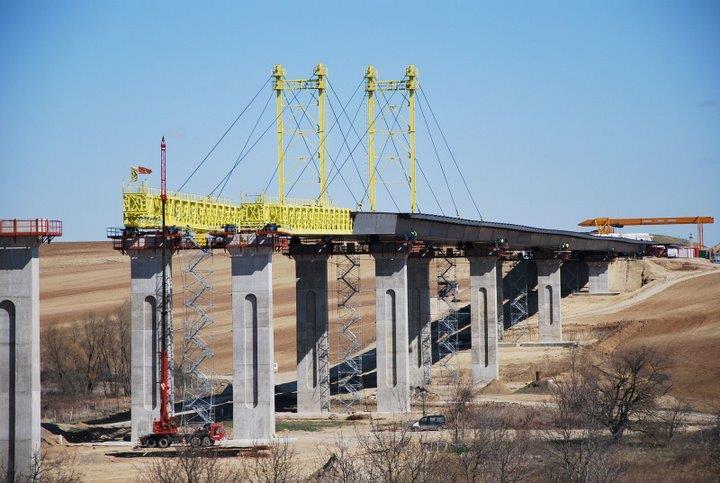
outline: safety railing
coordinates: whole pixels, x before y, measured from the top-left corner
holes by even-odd
[[[10,237],[25,236],[62,236],[62,222],[58,220],[38,219],[10,219],[0,220],[0,236]]]

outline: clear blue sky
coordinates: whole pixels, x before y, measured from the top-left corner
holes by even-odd
[[[273,64],[284,63],[290,77],[308,77],[317,61],[327,64],[332,85],[345,100],[352,94],[368,64],[375,64],[383,78],[401,77],[405,65],[418,65],[422,83],[486,219],[573,230],[579,220],[594,216],[655,216],[707,214],[720,217],[720,1],[498,2],[167,2],[43,2],[2,0],[0,10],[0,217],[57,217],[65,222],[65,240],[103,239],[105,227],[121,225],[121,183],[132,164],[158,168],[158,142],[163,134],[169,139],[170,187],[176,189],[269,75]],[[229,170],[270,91],[267,87],[248,116],[241,121],[185,190],[204,194]],[[262,191],[273,171],[275,153],[271,130],[233,177],[225,193],[231,196]],[[418,156],[439,194],[445,189],[425,132],[418,127]],[[473,217],[472,206],[453,167],[448,172],[462,215]],[[339,178],[331,186],[331,196],[342,205],[353,205]],[[419,184],[422,211],[437,211],[424,183]],[[687,236],[694,227],[661,227],[651,231]],[[720,220],[706,231],[706,242],[720,242]],[[393,207],[380,187],[381,209]],[[364,151],[354,152],[364,175]],[[398,190],[397,199],[407,209],[407,198]],[[440,201],[449,209],[446,190]]]

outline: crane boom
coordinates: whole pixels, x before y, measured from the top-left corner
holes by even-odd
[[[690,217],[663,217],[641,218],[592,218],[581,221],[578,225],[584,227],[596,227],[598,234],[609,234],[614,232],[614,228],[621,228],[625,226],[666,225],[697,225],[697,237],[696,241],[698,250],[702,249],[704,244],[703,224],[713,224],[715,220],[713,216],[692,216]]]

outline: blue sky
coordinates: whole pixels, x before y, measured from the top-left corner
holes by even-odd
[[[132,164],[158,168],[158,144],[162,134],[168,138],[169,186],[176,189],[264,82],[276,62],[286,66],[289,77],[309,77],[316,62],[325,62],[333,86],[343,100],[349,99],[369,63],[377,66],[381,78],[399,78],[409,62],[420,67],[420,80],[485,219],[572,230],[581,219],[596,216],[671,216],[705,214],[720,216],[720,3],[716,1],[592,2],[256,2],[18,2],[2,0],[0,12],[0,217],[54,217],[64,220],[66,241],[103,239],[105,227],[121,225],[121,184]],[[268,86],[185,190],[205,195],[231,167],[271,91]],[[272,128],[235,172],[224,193],[233,198],[265,189],[276,159]],[[453,210],[425,128],[418,117],[418,157],[447,213]],[[473,218],[474,208],[446,151],[440,154],[461,214]],[[353,199],[338,177],[329,190],[335,202],[352,207]],[[439,211],[423,180],[419,184],[419,202],[423,212]],[[653,227],[639,230],[687,236],[694,227]],[[720,242],[720,220],[705,230],[707,243]],[[409,206],[401,185],[389,185],[403,211]],[[343,173],[354,190],[363,191],[349,163]],[[378,188],[381,209],[394,209],[383,187]],[[312,179],[305,176],[296,194],[312,194]],[[366,172],[363,150],[353,153],[362,174]],[[273,120],[271,103],[259,129]],[[331,135],[331,152],[341,141]],[[357,95],[347,109],[360,106]]]

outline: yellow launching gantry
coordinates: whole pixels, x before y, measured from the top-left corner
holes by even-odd
[[[365,76],[366,80],[368,130],[368,194],[371,211],[377,211],[376,189],[377,181],[376,177],[378,160],[375,148],[375,139],[377,131],[375,124],[377,120],[375,112],[376,97],[375,99],[375,91],[408,91],[408,138],[409,150],[408,154],[409,165],[410,208],[412,213],[417,213],[416,180],[416,148],[415,109],[415,92],[418,87],[418,70],[413,64],[406,67],[405,76],[402,80],[378,80],[378,73],[373,65],[367,67]]]
[[[328,193],[328,186],[325,107],[326,103],[327,69],[322,63],[317,65],[310,79],[287,79],[284,68],[279,64],[274,67],[272,74],[276,103],[278,197],[273,198],[262,195],[243,199],[239,203],[211,196],[201,196],[177,192],[168,194],[166,208],[166,224],[195,232],[199,242],[203,244],[206,233],[221,230],[229,224],[241,229],[261,229],[273,224],[286,233],[300,235],[352,235],[351,209],[332,206]],[[284,105],[284,91],[311,90],[317,92],[317,126],[319,173],[319,191],[316,199],[308,200],[290,199],[286,197],[285,180],[285,155],[287,148],[284,138],[285,130],[283,115],[288,106]],[[415,121],[415,91],[417,87],[417,68],[411,65],[406,68],[404,80],[378,80],[376,68],[369,66],[366,72],[366,86],[368,109],[368,165],[370,210],[376,211],[376,176],[377,162],[375,150],[375,91],[389,91],[400,90],[408,92],[408,112],[410,209],[417,213],[416,184]],[[132,182],[123,186],[123,221],[126,228],[145,229],[156,229],[161,226],[162,205],[159,190],[151,188],[144,182]]]

